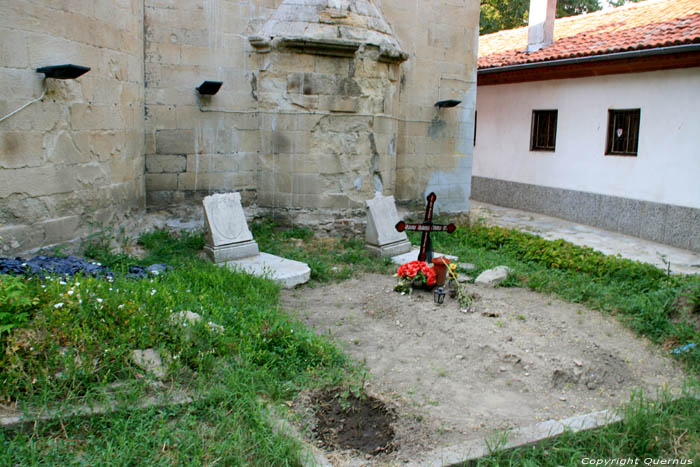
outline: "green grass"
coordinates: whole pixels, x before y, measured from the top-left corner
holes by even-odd
[[[311,279],[315,282],[325,282],[343,280],[347,279],[360,272],[389,273],[394,274],[396,268],[389,258],[382,259],[372,256],[365,247],[363,239],[353,238],[315,237],[311,230],[304,228],[281,229],[279,225],[268,220],[255,223],[250,227],[262,251],[307,263],[311,269]]]
[[[18,310],[5,320],[12,323],[0,336],[0,400],[33,411],[111,401],[118,411],[101,416],[67,418],[30,427],[29,431],[0,430],[0,465],[35,464],[137,465],[145,464],[216,463],[223,465],[299,465],[301,452],[299,444],[274,430],[265,404],[276,406],[306,388],[335,384],[351,386],[361,379],[359,366],[348,361],[340,350],[279,309],[279,286],[270,280],[253,277],[213,265],[196,257],[203,243],[202,234],[171,234],[160,230],[139,238],[149,256],[140,260],[110,251],[108,238],[95,236],[84,251],[121,274],[131,265],[164,262],[174,266],[168,273],[148,280],[129,280],[119,275],[113,282],[88,277],[19,279],[0,276],[0,296]],[[130,361],[132,350],[152,348],[172,357],[164,388],[183,390],[197,396],[197,402],[186,407],[125,410],[150,392],[144,372]],[[187,310],[201,314],[203,321],[187,330],[170,322],[171,314]],[[225,327],[223,333],[214,332],[205,324],[210,321]],[[341,268],[345,257],[327,253]],[[123,384],[115,391],[115,383]]]
[[[623,421],[611,424],[601,428],[577,433],[565,432],[559,437],[526,447],[496,452],[491,455],[466,464],[472,466],[567,466],[582,465],[583,459],[620,459],[639,459],[637,465],[651,465],[652,460],[665,459],[673,459],[684,460],[686,466],[690,460],[696,466],[700,460],[700,400],[690,397],[684,397],[674,400],[667,394],[655,401],[647,398],[640,394],[633,394],[630,401],[620,411]],[[498,449],[500,438],[494,443],[493,450]],[[626,465],[635,465],[633,460]]]
[[[31,426],[22,431],[0,430],[0,465],[32,464],[137,465],[208,464],[231,465],[300,465],[302,453],[299,444],[278,432],[269,417],[269,406],[278,407],[302,390],[324,385],[360,386],[364,370],[346,359],[342,352],[279,309],[279,287],[272,282],[223,269],[198,258],[203,235],[155,231],[138,239],[148,256],[139,260],[110,250],[110,236],[96,235],[85,244],[85,253],[122,274],[133,264],[169,263],[174,268],[166,274],[146,281],[132,281],[119,277],[113,282],[90,278],[30,280],[0,276],[0,346],[0,400],[33,409],[116,400],[118,411],[100,416],[64,418]],[[673,315],[674,302],[685,293],[697,301],[700,282],[696,276],[668,277],[658,268],[600,254],[563,242],[549,242],[527,234],[477,225],[472,228],[460,227],[454,235],[434,234],[435,249],[475,264],[477,272],[502,264],[514,269],[505,286],[524,286],[616,315],[635,330],[667,348],[700,341],[700,334],[683,316]],[[663,401],[661,405],[636,395],[624,411],[624,421],[599,430],[565,435],[534,447],[505,451],[478,462],[487,465],[580,465],[581,456],[697,456],[699,412],[696,400]],[[343,280],[363,272],[394,274],[395,265],[368,255],[361,239],[316,238],[307,228],[283,229],[267,219],[250,225],[261,250],[306,262],[312,267],[312,283]],[[126,410],[150,391],[144,372],[129,361],[131,350],[151,347],[174,357],[164,384],[167,389],[183,389],[197,396],[195,403],[176,407]],[[186,310],[201,314],[205,321],[188,332],[168,321],[172,313]],[[700,348],[678,356],[691,377],[700,370]],[[206,327],[207,320],[222,325],[226,331],[221,335]],[[115,395],[110,391],[115,383],[127,381]]]

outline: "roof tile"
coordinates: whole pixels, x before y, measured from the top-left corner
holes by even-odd
[[[555,20],[554,40],[552,44],[532,53],[525,53],[528,41],[528,28],[524,27],[481,36],[479,42],[478,68],[482,69],[526,63],[541,62],[576,57],[599,55],[625,51],[647,49],[667,46],[700,43],[700,0],[649,0],[644,2],[634,3],[610,10],[559,19]]]

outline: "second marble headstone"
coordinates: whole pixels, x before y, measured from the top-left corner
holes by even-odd
[[[396,256],[407,252],[411,250],[411,245],[405,232],[398,232],[394,226],[400,221],[393,196],[384,196],[377,192],[374,198],[366,201],[367,211],[366,246],[371,252],[377,256],[384,257]]]
[[[216,194],[205,197],[203,201],[205,217],[208,229],[207,233],[205,250],[215,264],[238,259],[258,255],[259,251],[257,243],[253,239],[252,234],[248,228],[244,212],[241,203],[240,193],[228,193],[224,194]]]

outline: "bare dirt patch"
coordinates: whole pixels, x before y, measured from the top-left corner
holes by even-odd
[[[556,298],[517,288],[490,288],[468,285],[469,290],[481,296],[474,313],[462,313],[455,299],[447,298],[442,306],[434,304],[431,292],[419,292],[409,296],[393,292],[395,277],[375,274],[368,274],[342,283],[284,291],[282,295],[283,306],[321,334],[335,338],[348,353],[365,363],[373,375],[366,383],[367,393],[395,407],[397,418],[394,424],[396,450],[378,456],[370,462],[389,463],[417,460],[427,451],[471,439],[492,436],[499,430],[616,407],[637,387],[652,396],[665,385],[677,388],[685,376],[662,349],[635,335],[614,318]],[[353,452],[333,453],[338,465],[355,464]]]
[[[327,449],[352,449],[372,455],[394,451],[394,431],[392,425],[395,417],[392,412],[383,401],[371,396],[358,397],[353,394],[344,394],[339,388],[316,393],[311,399],[315,412],[316,423],[314,429],[316,436],[321,442],[321,446]]]

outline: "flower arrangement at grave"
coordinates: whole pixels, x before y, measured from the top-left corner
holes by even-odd
[[[428,266],[426,262],[422,261],[411,261],[400,266],[395,276],[398,277],[398,283],[394,290],[403,293],[411,293],[413,288],[422,287],[433,287],[436,283],[436,273],[433,267]]]

